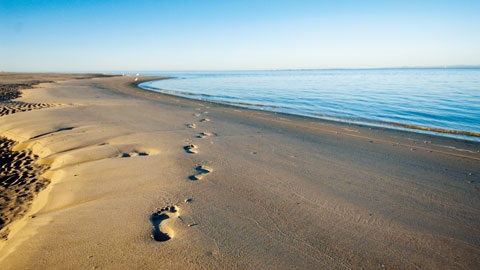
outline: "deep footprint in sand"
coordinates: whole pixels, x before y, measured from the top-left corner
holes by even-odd
[[[199,122],[208,122],[211,120],[207,118],[202,118],[204,119],[200,119]]]
[[[190,144],[188,145],[183,147],[186,152],[190,154],[194,154],[198,153],[197,146],[192,144]]]
[[[200,132],[198,136],[197,134],[197,138],[202,138],[212,136],[212,133],[206,132],[201,132],[201,134]]]
[[[206,175],[212,172],[213,170],[212,168],[202,165],[200,165],[195,168],[196,172],[194,175],[189,176],[189,179],[193,181],[200,180]]]
[[[151,238],[155,240],[156,241],[162,242],[170,240],[172,237],[167,233],[163,232],[160,230],[160,226],[162,222],[163,221],[170,218],[171,214],[176,213],[177,213],[177,209],[173,206],[169,206],[162,208],[153,213],[150,217],[150,221],[152,222],[153,228],[151,235]]]
[[[118,156],[122,158],[127,158],[135,156],[146,156],[150,155],[146,152],[134,150],[134,151],[127,153],[122,153]]]
[[[191,128],[196,128],[196,126],[193,122],[192,124],[186,124],[186,127]]]

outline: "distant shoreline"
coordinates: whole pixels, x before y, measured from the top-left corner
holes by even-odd
[[[161,69],[157,70],[120,71],[99,71],[108,74],[118,74],[124,73],[132,75],[136,73],[145,74],[151,73],[168,72],[230,72],[234,72],[263,71],[305,71],[326,70],[324,71],[333,70],[385,70],[416,69],[480,69],[480,65],[465,65],[467,66],[459,65],[453,66],[422,66],[414,67],[416,66],[406,67],[382,67],[360,68],[340,68],[342,67],[334,68],[292,68],[270,69],[197,69],[192,70],[188,69],[179,69],[165,70]]]
[[[100,74],[121,76],[122,73],[132,76],[138,73],[142,75],[147,75],[148,73],[171,72],[209,72],[230,71],[234,72],[255,71],[296,71],[335,70],[390,70],[413,69],[480,69],[480,65],[447,65],[445,66],[422,66],[388,67],[376,67],[354,68],[339,67],[335,68],[298,68],[260,69],[192,69],[165,69],[145,70],[141,69],[137,70],[90,70],[68,71],[61,72],[57,71],[0,71],[0,73],[14,73],[18,74],[22,73],[39,74]]]

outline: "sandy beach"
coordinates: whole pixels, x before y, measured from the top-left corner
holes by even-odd
[[[3,155],[2,179],[15,174],[14,189],[2,183],[2,215],[9,217],[0,240],[0,269],[478,269],[480,262],[480,143],[401,131],[347,124],[239,108],[159,94],[136,88],[136,83],[159,78],[129,76],[101,77],[90,75],[0,73],[0,84],[36,83],[1,104],[0,131]]]

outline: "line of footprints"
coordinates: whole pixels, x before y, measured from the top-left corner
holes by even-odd
[[[193,181],[200,180],[206,175],[212,172],[212,168],[209,167],[204,165],[197,165],[195,168],[195,173],[187,178]],[[193,144],[189,144],[183,147],[186,153],[191,154],[196,154],[199,152],[197,146]],[[208,132],[201,132],[195,137],[198,138],[204,138],[210,136],[214,135],[213,134]],[[186,125],[189,128],[195,129],[198,126],[194,123],[191,123]],[[208,122],[211,120],[207,118],[203,118],[198,121],[201,123]],[[192,114],[197,117],[201,117],[201,114],[197,113]],[[208,113],[209,112],[204,112],[204,114]]]
[[[161,230],[161,223],[166,220],[170,218],[180,218],[178,205],[173,205],[159,208],[151,214],[150,218],[153,228],[151,234],[151,238],[156,241],[162,242],[170,240],[173,236],[173,231]],[[207,175],[213,171],[210,167],[203,165],[197,165],[195,168],[195,173],[189,176],[188,179],[192,181],[200,180]],[[196,154],[199,152],[197,146],[193,144],[189,144],[183,147],[186,153],[191,154]],[[200,139],[214,135],[209,132],[199,132],[196,137]],[[198,126],[194,123],[190,123],[185,127],[194,129]],[[199,120],[199,123],[209,122],[211,120],[207,118],[203,118]],[[193,200],[189,198],[184,201],[187,203],[191,203]],[[188,224],[189,227],[197,225],[196,222],[192,224]],[[192,114],[197,117],[202,115],[198,113]],[[204,112],[205,114],[209,112]]]

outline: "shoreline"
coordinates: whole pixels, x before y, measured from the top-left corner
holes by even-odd
[[[226,108],[246,110],[246,111],[259,112],[269,114],[270,117],[275,117],[279,116],[283,119],[293,119],[290,121],[298,121],[310,123],[329,124],[343,126],[346,128],[350,127],[373,130],[380,132],[395,134],[396,133],[406,133],[401,136],[408,136],[409,134],[413,136],[417,135],[421,138],[428,139],[423,141],[424,144],[429,144],[433,138],[444,141],[445,143],[452,142],[457,142],[475,145],[477,145],[479,148],[473,151],[465,150],[467,152],[474,154],[479,154],[480,152],[480,138],[472,137],[472,138],[461,136],[460,137],[448,136],[449,133],[445,133],[428,130],[423,130],[421,126],[414,128],[400,127],[403,124],[392,123],[392,126],[377,124],[373,122],[370,124],[367,122],[353,121],[331,118],[321,118],[304,115],[264,110],[253,108],[236,106],[231,104],[199,99],[195,99],[173,94],[165,93],[141,87],[140,84],[147,82],[159,80],[169,79],[172,77],[160,77],[160,79],[146,79],[143,81],[135,82],[131,84],[132,86],[142,90],[152,92],[159,95],[163,95],[179,99],[185,101],[199,102],[215,106],[222,106]],[[449,155],[452,154],[447,151],[430,149],[428,150]],[[466,156],[458,153],[458,157],[472,158],[472,156]],[[480,160],[480,157],[473,157],[473,159]],[[396,128],[395,124],[400,125]],[[335,134],[339,134],[337,130]],[[417,139],[420,141],[423,139]],[[305,128],[309,127],[303,126]]]
[[[265,111],[288,116],[306,117],[306,118],[331,122],[336,123],[341,123],[369,127],[381,128],[393,130],[403,131],[420,134],[433,135],[441,137],[476,142],[480,142],[480,133],[476,132],[457,130],[439,128],[424,126],[412,125],[395,122],[387,122],[363,120],[330,116],[318,116],[298,114],[284,112],[272,110],[264,110],[254,107],[259,107],[260,105],[252,105],[240,103],[226,102],[219,102],[198,98],[190,98],[186,97],[181,94],[174,94],[175,90],[160,89],[144,87],[138,85],[138,87],[144,90],[177,97],[216,104],[228,106],[235,108],[249,109],[259,111]],[[273,107],[268,105],[261,105],[263,107]]]
[[[314,113],[291,112],[287,112],[278,106],[273,106],[262,104],[251,104],[243,102],[235,102],[218,100],[209,100],[209,97],[216,97],[205,94],[201,94],[179,91],[180,90],[165,89],[153,87],[146,85],[139,85],[139,87],[146,90],[179,97],[202,101],[206,101],[219,104],[229,105],[233,107],[273,112],[286,115],[292,115],[301,116],[329,121],[340,122],[376,127],[408,131],[417,133],[428,134],[432,134],[457,139],[480,142],[480,132],[461,130],[424,125],[420,125],[398,122],[380,121],[365,119],[359,119],[337,116],[332,116]],[[173,79],[177,77],[167,77],[166,79]]]
[[[444,134],[432,131],[433,132],[404,128],[397,128],[394,126],[384,126],[376,124],[369,125],[368,122],[354,122],[344,121],[326,118],[320,118],[303,115],[271,111],[245,107],[239,107],[229,104],[199,99],[195,99],[148,89],[141,87],[140,84],[147,82],[175,78],[173,77],[142,76],[145,77],[139,81],[133,82],[130,85],[135,88],[154,93],[154,95],[143,95],[137,91],[130,93],[137,96],[155,99],[155,95],[166,96],[186,102],[199,102],[207,105],[218,106],[227,108],[244,110],[254,112],[265,113],[271,117],[279,117],[281,119],[288,119],[288,121],[298,121],[304,123],[330,124],[334,126],[338,125],[347,129],[350,127],[363,129],[364,131],[369,130],[373,130],[376,132],[384,132],[389,134],[389,136],[396,136],[396,134],[403,134],[402,137],[410,135],[414,136],[418,136],[417,140],[426,144],[431,144],[432,139],[439,140],[446,144],[455,142],[478,146],[473,150],[467,150],[461,149],[460,152],[465,152],[474,155],[452,154],[448,149],[435,148],[427,150],[437,153],[456,156],[469,159],[480,160],[480,156],[476,157],[480,152],[480,141],[472,139],[468,139],[461,137],[451,137]],[[342,135],[358,137],[356,135],[350,134],[342,134]],[[407,147],[411,146],[408,144],[396,143]],[[415,148],[423,148],[416,144]],[[337,131],[334,131],[335,134],[341,134]],[[310,128],[306,126],[301,126],[304,128]]]
[[[461,269],[480,263],[479,210],[472,206],[478,204],[480,144],[437,136],[347,124],[241,108],[149,92],[133,86],[152,77],[140,77],[139,82],[132,82],[133,77],[115,77],[62,82],[27,91],[21,101],[53,103],[59,106],[0,117],[0,132],[20,141],[16,149],[30,149],[39,156],[39,162],[50,166],[47,176],[52,182],[32,209],[35,219],[25,218],[13,237],[4,243],[8,252],[3,260],[6,269],[116,267],[142,266],[147,269],[155,269],[160,261],[172,268],[204,267],[257,268],[299,267],[304,268],[354,268],[363,267],[414,268],[420,266],[429,269],[445,265]],[[150,236],[162,239],[160,232],[170,237],[166,242],[155,242]],[[65,250],[69,250],[70,260],[64,261]]]

